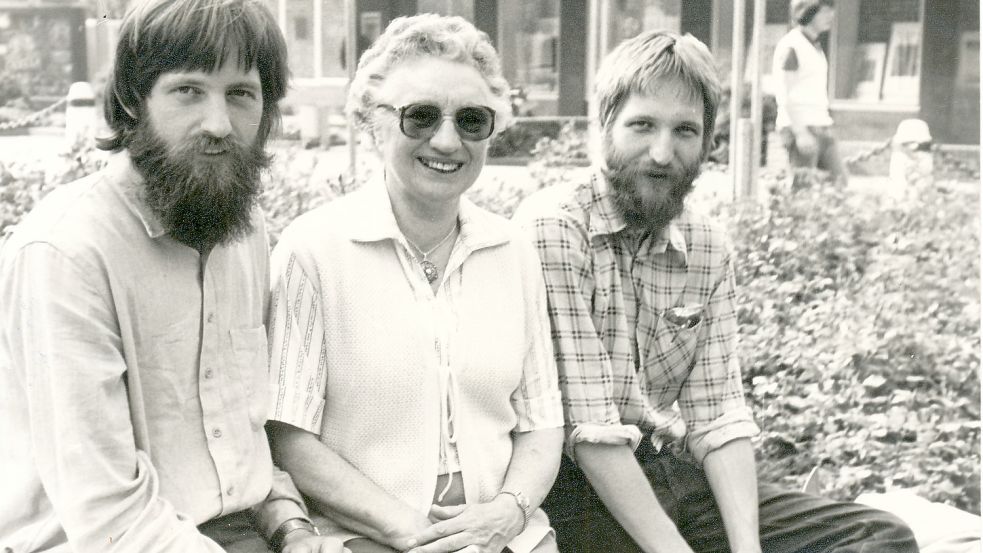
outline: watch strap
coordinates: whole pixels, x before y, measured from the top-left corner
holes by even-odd
[[[532,513],[531,505],[527,497],[522,492],[516,491],[501,490],[498,495],[508,495],[512,497],[519,508],[523,516],[523,523],[520,532],[525,531]]]

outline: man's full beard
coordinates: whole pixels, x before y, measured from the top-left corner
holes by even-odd
[[[200,250],[233,242],[252,232],[251,212],[261,190],[260,172],[269,165],[270,159],[259,142],[248,147],[231,136],[220,139],[203,135],[190,138],[179,147],[169,148],[145,119],[135,130],[128,148],[133,163],[145,181],[143,199],[172,237],[186,245]],[[221,150],[226,153],[203,159],[205,150]]]
[[[700,172],[699,162],[678,170],[671,167],[656,166],[649,160],[627,160],[613,150],[608,143],[604,149],[608,168],[605,172],[615,205],[629,227],[648,231],[656,236],[683,212],[685,198],[694,188],[693,182]]]

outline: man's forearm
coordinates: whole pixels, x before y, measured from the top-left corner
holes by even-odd
[[[257,527],[263,537],[268,540],[281,525],[288,520],[296,518],[308,520],[302,497],[287,473],[274,466],[270,492],[263,502],[253,507]]]
[[[754,455],[749,439],[743,438],[730,441],[707,454],[703,462],[703,468],[719,508],[731,549],[735,553],[760,553],[757,485]]]
[[[576,460],[597,494],[617,521],[646,553],[691,553],[691,550],[672,521],[659,503],[651,486],[629,446],[585,443],[575,445]]]

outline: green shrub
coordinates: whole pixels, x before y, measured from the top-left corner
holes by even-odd
[[[746,389],[763,432],[759,440],[762,477],[799,486],[812,467],[823,462],[833,476],[828,493],[846,501],[863,492],[898,487],[916,487],[921,495],[979,513],[980,501],[979,274],[978,187],[952,183],[925,190],[912,206],[881,205],[880,199],[828,186],[814,186],[789,195],[772,195],[768,206],[741,204],[726,205],[719,214],[730,228],[736,251],[742,363]]]
[[[557,140],[563,132],[569,133],[575,129],[582,133],[586,131],[586,120],[582,117],[556,117],[554,118],[532,118],[515,120],[512,125],[497,135],[490,145],[488,153],[489,158],[519,158],[528,159],[537,157],[537,149],[542,143]]]
[[[104,165],[106,156],[94,148],[92,143],[81,142],[70,148],[53,155],[51,159],[33,163],[15,162],[5,165],[0,162],[0,235],[9,226],[16,224],[45,195],[57,186],[70,182],[96,171]]]
[[[356,189],[362,183],[353,181],[348,174],[329,174],[318,161],[317,150],[307,150],[295,145],[277,149],[271,166],[264,179],[264,189],[260,199],[260,204],[266,216],[271,245],[275,245],[283,229],[297,217],[325,203],[331,199]]]

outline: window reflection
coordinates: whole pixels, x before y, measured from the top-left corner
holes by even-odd
[[[503,68],[506,77],[513,87],[521,88],[526,97],[527,109],[534,115],[555,115],[559,81],[558,53],[559,35],[559,0],[499,0],[499,51],[503,58]]]
[[[835,98],[870,103],[882,103],[906,105],[917,105],[919,100],[920,67],[923,29],[921,0],[862,0],[858,2],[838,2],[837,7],[837,35],[835,39]]]

